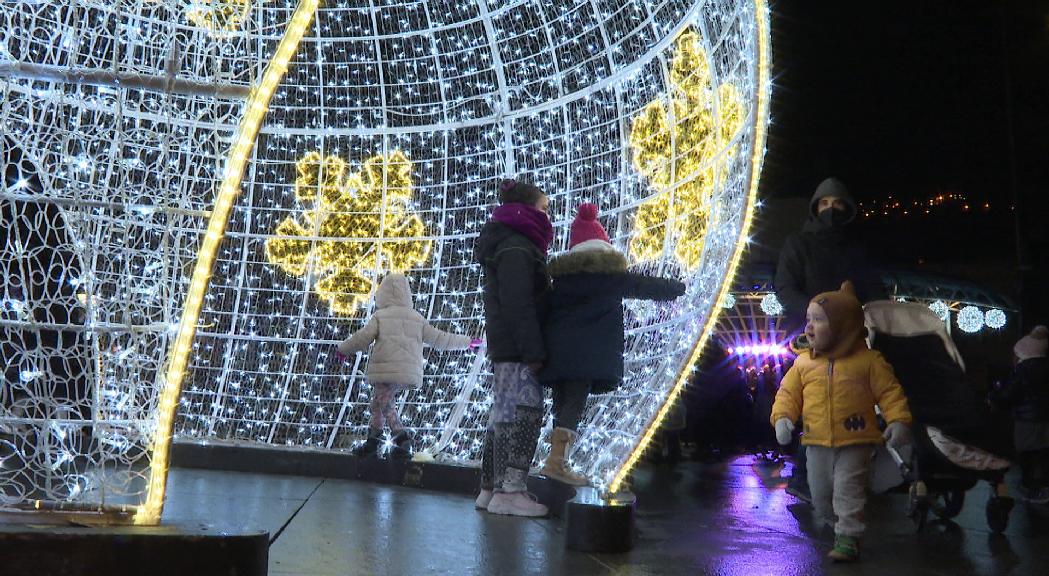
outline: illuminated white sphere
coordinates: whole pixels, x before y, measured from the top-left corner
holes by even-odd
[[[23,152],[25,172],[41,184],[23,189],[60,207],[50,225],[67,231],[85,319],[76,322],[89,336],[79,346],[54,353],[83,360],[97,397],[81,399],[96,412],[76,417],[110,424],[72,431],[98,435],[99,442],[44,443],[22,450],[37,478],[60,478],[64,488],[46,495],[16,490],[10,467],[0,471],[4,501],[17,508],[32,499],[97,503],[114,493],[131,503],[145,494],[158,401],[187,301],[199,296],[202,311],[183,326],[196,326],[174,427],[179,438],[331,450],[349,447],[368,426],[367,355],[337,363],[332,346],[364,325],[373,308],[370,287],[400,259],[415,294],[415,307],[439,329],[480,336],[484,331],[480,272],[472,253],[478,232],[497,202],[497,183],[508,176],[531,180],[547,192],[556,233],[552,253],[567,249],[569,225],[579,202],[596,202],[612,242],[631,253],[634,269],[683,279],[690,289],[674,303],[631,302],[627,307],[626,378],[619,390],[589,403],[572,456],[574,465],[600,487],[615,479],[669,394],[684,381],[738,258],[754,204],[767,127],[769,35],[764,1],[594,1],[324,2],[311,19],[271,100],[246,109],[249,88],[270,85],[266,71],[298,2],[233,0],[191,4],[167,0],[125,3],[65,1],[3,4],[0,13],[8,24],[0,57],[28,65],[1,85],[6,146]],[[426,351],[424,386],[401,397],[401,419],[417,433],[417,448],[448,462],[477,464],[491,398],[490,365],[478,353]],[[688,93],[717,124],[704,138],[673,132],[694,126],[679,116],[667,139],[645,137],[642,116],[658,127],[659,107]],[[252,144],[224,232],[205,236],[236,144]],[[125,472],[105,477],[46,467],[60,451],[114,464]],[[200,245],[222,238],[204,292],[189,292]],[[256,139],[241,141],[241,119],[267,109]],[[44,402],[51,418],[61,412],[39,387],[19,418]],[[673,219],[636,224],[674,197]],[[644,254],[634,247],[641,234],[658,237]],[[662,142],[666,157],[640,152]]]
[[[777,316],[783,314],[784,308],[774,293],[767,293],[762,299],[760,303],[760,307],[765,314],[772,316]]]
[[[997,309],[989,309],[984,315],[984,322],[989,328],[996,329],[1001,329],[1005,327],[1007,323],[1007,317],[1004,311]]]
[[[975,333],[980,331],[984,325],[984,314],[977,306],[966,306],[958,312],[956,322],[958,327],[963,331],[967,333]]]
[[[943,321],[947,321],[949,317],[950,310],[947,304],[941,300],[937,300],[929,304],[929,308]]]

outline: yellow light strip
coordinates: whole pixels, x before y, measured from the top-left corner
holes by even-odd
[[[160,522],[166,488],[170,448],[174,422],[182,383],[185,376],[205,293],[209,283],[214,261],[223,238],[233,204],[238,194],[249,156],[273,95],[280,83],[297,48],[319,5],[319,0],[301,0],[292,16],[285,33],[264,72],[261,80],[252,90],[245,104],[245,112],[228,157],[222,181],[197,258],[179,326],[179,331],[169,354],[163,389],[159,400],[153,441],[149,488],[145,503],[138,507],[133,521],[137,525],[154,525]]]
[[[619,491],[625,479],[645,450],[686,383],[690,374],[715,326],[723,304],[729,292],[738,267],[746,248],[745,239],[752,224],[762,163],[765,151],[769,98],[769,53],[770,43],[768,13],[766,0],[756,0],[755,5],[757,26],[758,64],[757,107],[755,117],[755,136],[752,160],[750,185],[740,240],[736,247],[720,291],[703,331],[673,388],[629,456],[616,472],[608,489],[609,495]]]

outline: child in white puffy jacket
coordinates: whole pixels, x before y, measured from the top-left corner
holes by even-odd
[[[384,424],[389,427],[394,445],[393,455],[407,458],[412,453],[411,434],[403,427],[396,409],[396,397],[408,387],[420,388],[423,384],[423,346],[428,345],[443,350],[474,348],[481,344],[480,340],[439,330],[430,325],[422,315],[413,308],[412,295],[407,279],[403,274],[391,273],[384,278],[376,292],[376,310],[365,326],[338,345],[339,353],[347,356],[364,351],[375,342],[369,356],[367,378],[372,390],[370,402],[370,420],[367,441],[352,452],[359,457],[376,455],[380,444]]]

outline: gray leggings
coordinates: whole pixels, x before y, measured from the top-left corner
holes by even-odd
[[[592,384],[588,379],[578,381],[560,381],[555,383],[552,388],[552,392],[554,427],[564,428],[569,430],[576,431],[585,409]]]

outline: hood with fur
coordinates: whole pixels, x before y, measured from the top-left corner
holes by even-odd
[[[585,247],[589,244],[600,241],[591,240],[580,244],[568,252],[552,259],[548,265],[548,272],[552,278],[573,274],[592,273],[622,273],[627,270],[628,264],[626,257],[610,245],[604,243],[607,248],[593,248]]]

